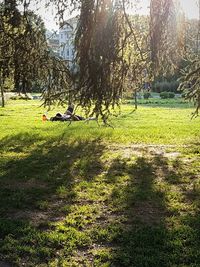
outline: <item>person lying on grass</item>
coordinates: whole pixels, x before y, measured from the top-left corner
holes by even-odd
[[[53,117],[50,118],[50,121],[80,121],[85,120],[85,118],[79,115],[77,115],[73,114],[74,110],[74,106],[73,105],[69,105],[67,109],[64,114],[58,113]]]

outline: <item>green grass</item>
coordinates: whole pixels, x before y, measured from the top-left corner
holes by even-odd
[[[199,118],[191,120],[192,107],[181,100],[167,100],[164,105],[162,100],[157,103],[142,102],[138,109],[134,113],[132,103],[123,105],[120,116],[111,120],[113,128],[103,126],[99,127],[96,122],[74,122],[68,127],[68,123],[50,122],[42,122],[41,115],[45,112],[38,101],[10,101],[5,109],[0,109],[0,256],[0,266],[2,261],[16,266],[53,267],[75,266],[154,267],[196,267],[200,266],[200,218],[199,214],[200,204],[200,157]],[[56,114],[57,109],[48,115]]]
[[[175,109],[174,106],[174,100],[165,100],[167,107],[164,107],[160,104],[140,106],[136,112],[133,112],[134,106],[130,104],[124,105],[119,116],[111,118],[111,124],[114,128],[103,126],[99,128],[96,122],[92,121],[87,123],[83,122],[74,122],[68,128],[68,123],[50,122],[42,122],[42,115],[46,110],[39,108],[39,101],[13,101],[3,110],[2,108],[0,116],[2,130],[0,133],[0,138],[5,138],[8,136],[13,136],[18,133],[23,134],[34,135],[44,139],[45,138],[62,136],[63,138],[75,141],[80,139],[87,141],[94,139],[99,138],[107,142],[126,143],[167,144],[172,144],[176,143],[181,144],[187,143],[199,137],[199,126],[200,118],[191,120],[191,115],[194,110],[190,107],[188,103],[183,104],[178,102]],[[62,109],[58,109],[58,108],[48,114],[50,116],[54,115],[58,110],[65,111]],[[161,102],[158,103],[162,103],[162,100],[157,99]]]

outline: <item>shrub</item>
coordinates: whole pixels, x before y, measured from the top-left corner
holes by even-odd
[[[168,96],[170,96],[167,98],[174,98],[175,97],[175,93],[173,92],[168,92]]]
[[[146,99],[148,99],[152,96],[151,95],[149,92],[145,92],[143,96],[145,100]]]
[[[176,95],[172,92],[163,91],[165,92],[161,92],[160,95],[161,99],[174,98],[175,96]]]
[[[19,96],[13,96],[9,98],[12,100],[18,100],[19,98]]]
[[[14,96],[13,96],[9,99],[14,100],[32,100],[32,97],[29,95],[16,95]]]
[[[168,91],[172,92],[177,93],[177,90],[179,86],[179,82],[177,81],[173,81],[167,82],[169,81],[165,81],[161,82],[158,82],[154,83],[153,87],[153,91],[160,93],[163,92],[170,92]]]

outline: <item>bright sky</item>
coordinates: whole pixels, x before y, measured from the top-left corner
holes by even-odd
[[[199,16],[198,11],[199,11],[197,2],[199,1],[195,0],[180,0],[182,6],[185,13],[186,13],[189,18],[198,18]]]
[[[41,1],[43,2],[36,6],[38,10],[37,12],[43,19],[47,28],[47,29],[52,30],[52,29],[56,30],[58,29],[58,25],[56,23],[57,19],[56,21],[55,16],[56,12],[54,7],[53,9],[52,7],[47,10],[45,7],[45,1]],[[184,12],[186,13],[187,17],[192,18],[198,18],[198,11],[197,0],[179,0]],[[148,14],[149,12],[149,4],[150,0],[141,0],[139,6],[140,7],[137,12],[137,13],[144,14]],[[35,9],[36,7],[31,6],[31,8]]]
[[[183,10],[188,18],[198,18],[198,7],[197,0],[179,0],[181,6]],[[149,10],[150,0],[141,0],[139,5],[140,7],[139,13],[144,14],[148,14],[149,12]]]

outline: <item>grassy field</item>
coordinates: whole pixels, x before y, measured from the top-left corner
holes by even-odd
[[[192,106],[182,100],[165,100],[151,99],[146,101],[142,100],[137,111],[133,112],[134,108],[131,101],[123,105],[119,116],[111,118],[112,128],[98,125],[95,121],[85,122],[64,123],[56,122],[42,122],[42,115],[45,111],[40,105],[40,101],[10,101],[4,109],[0,108],[0,254],[0,266],[12,266],[61,267],[70,266],[157,267],[200,267],[200,261],[200,134],[200,118],[191,120]],[[51,116],[61,109],[56,108],[47,115]]]

